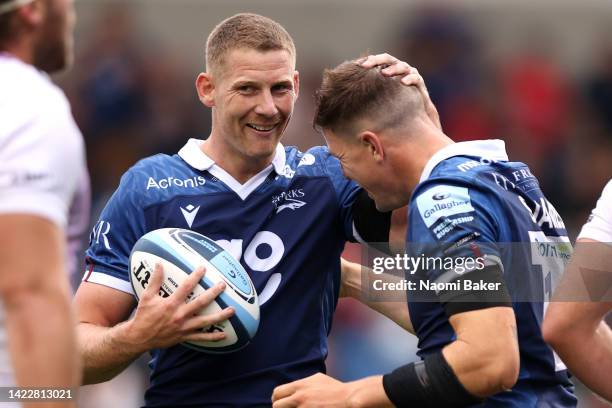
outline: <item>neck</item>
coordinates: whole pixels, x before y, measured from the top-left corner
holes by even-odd
[[[273,158],[275,153],[270,157],[259,159],[248,157],[236,152],[233,148],[223,141],[221,137],[216,136],[212,132],[210,136],[201,146],[202,151],[208,156],[220,167],[232,176],[236,180],[240,183],[243,184],[271,164]]]
[[[411,194],[419,183],[422,174],[425,167],[433,155],[445,147],[455,142],[440,131],[436,129],[435,131],[413,140],[408,141],[402,148],[400,152],[400,160],[398,160],[398,174],[405,174],[405,178],[404,188]]]
[[[28,64],[33,65],[34,60],[32,47],[28,45],[28,40],[22,37],[18,37],[13,41],[4,45],[0,48],[0,52],[8,53],[23,62]]]

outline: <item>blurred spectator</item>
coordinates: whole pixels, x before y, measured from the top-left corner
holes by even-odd
[[[495,114],[486,102],[486,90],[489,84],[489,76],[483,63],[480,44],[468,21],[450,9],[434,7],[410,14],[414,23],[401,26],[398,41],[399,57],[416,66],[424,78],[432,98],[438,109],[445,132],[458,141],[491,137],[495,124]]]
[[[145,116],[146,89],[147,85],[144,76],[145,65],[144,58],[134,36],[135,23],[128,9],[122,5],[112,5],[103,11],[89,34],[91,37],[83,48],[78,66],[81,67],[75,73],[79,78],[79,96],[82,101],[87,100],[78,111],[80,121],[89,140],[94,141],[103,134],[132,124]]]
[[[585,88],[585,92],[589,108],[593,111],[594,115],[593,119],[597,121],[602,127],[602,133],[609,138],[612,138],[612,44],[609,44],[598,53],[598,59],[595,71],[586,81]]]

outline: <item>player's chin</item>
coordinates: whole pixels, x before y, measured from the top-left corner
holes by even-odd
[[[403,206],[391,200],[378,196],[374,195],[370,193],[370,197],[374,200],[376,208],[379,212],[388,212],[396,209]]]
[[[278,144],[280,140],[280,135],[276,135],[267,139],[262,139],[252,140],[250,145],[253,155],[263,157],[271,155],[275,152]]]
[[[268,143],[259,143],[255,146],[251,145],[249,151],[249,155],[252,159],[261,160],[265,160],[269,159],[274,156],[278,142],[279,141],[271,141]]]

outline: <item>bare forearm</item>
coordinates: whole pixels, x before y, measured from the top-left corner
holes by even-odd
[[[107,381],[113,378],[120,373],[144,352],[147,351],[143,346],[128,340],[127,334],[128,326],[128,322],[124,322],[110,328],[87,323],[79,323],[77,330],[80,350],[83,360],[83,384],[93,384]]]
[[[16,384],[23,387],[48,387],[77,389],[80,379],[80,366],[78,356],[74,351],[76,347],[74,328],[74,318],[71,311],[68,289],[66,285],[57,284],[48,286],[42,284],[33,288],[17,290],[11,293],[4,293],[3,298],[6,314],[6,324],[9,345]],[[50,404],[36,404],[41,407],[69,407],[73,404]]]
[[[512,309],[503,307],[486,309],[468,312],[452,316],[450,320],[457,335],[457,340],[444,347],[443,354],[447,362],[462,385],[469,393],[480,398],[484,398],[513,387],[518,377],[519,367],[519,354],[514,315]],[[495,332],[495,336],[490,335]]]
[[[592,390],[606,399],[612,402],[612,383],[609,378],[612,371],[612,331],[603,320],[594,328],[575,327],[561,338],[553,346],[570,371]]]
[[[351,297],[366,305],[370,308],[387,317],[406,330],[414,334],[414,330],[411,323],[407,304],[406,293],[404,290],[394,291],[389,291],[388,295],[392,300],[385,301],[379,300],[370,300],[368,294],[368,288],[364,288],[364,281],[367,285],[375,280],[380,280],[386,283],[398,283],[401,279],[395,276],[388,274],[376,274],[370,269],[359,264],[350,262],[343,260],[343,287],[342,294],[346,297]]]

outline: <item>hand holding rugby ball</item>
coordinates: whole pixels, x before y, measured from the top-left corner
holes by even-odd
[[[223,322],[206,327],[203,331],[211,333],[221,331],[225,333],[225,339],[218,341],[189,341],[182,344],[200,351],[212,353],[225,353],[235,351],[247,345],[256,333],[259,322],[259,305],[256,291],[247,273],[238,261],[212,240],[195,232],[178,228],[165,228],[149,232],[139,239],[133,248],[130,258],[130,280],[137,298],[140,299],[149,282],[156,264],[163,266],[163,277],[159,294],[163,297],[171,296],[186,278],[198,267],[204,266],[207,272],[187,298],[188,303],[219,282],[226,283],[226,289],[206,307],[197,313],[202,316],[217,312],[231,306],[235,311],[234,316]]]

